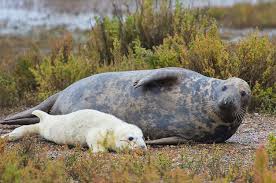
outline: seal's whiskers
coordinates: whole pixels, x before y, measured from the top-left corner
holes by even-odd
[[[240,110],[234,113],[234,115],[235,119],[233,123],[236,125],[240,123],[243,119],[245,112],[246,114],[246,109],[244,108],[240,108]]]

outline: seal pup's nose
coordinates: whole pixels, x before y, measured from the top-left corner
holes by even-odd
[[[145,145],[141,145],[140,148],[143,149],[147,149],[147,146]]]

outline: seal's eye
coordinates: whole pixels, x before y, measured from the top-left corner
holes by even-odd
[[[135,138],[132,137],[129,137],[128,140],[131,141]]]
[[[227,88],[227,86],[223,86],[222,89],[222,91],[225,91]]]
[[[240,93],[242,97],[246,95],[246,92],[245,91],[241,91]]]

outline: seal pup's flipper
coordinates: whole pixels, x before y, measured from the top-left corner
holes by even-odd
[[[59,95],[59,93],[56,93],[38,105],[32,108],[16,114],[11,116],[9,116],[2,121],[0,121],[1,124],[16,125],[22,125],[33,124],[39,122],[39,119],[35,117],[32,113],[33,111],[38,110],[49,112],[54,104],[56,100]]]
[[[133,85],[136,88],[143,86],[144,86],[148,85],[152,83],[166,81],[170,81],[170,83],[175,83],[179,80],[181,76],[181,72],[177,70],[168,68],[162,68],[164,69],[159,69],[153,70],[150,74],[143,78],[136,81]]]
[[[178,137],[166,137],[168,138],[163,138],[154,140],[150,140],[146,141],[146,144],[149,145],[176,145],[185,143],[189,142],[189,140]]]
[[[13,141],[18,140],[24,137],[24,136],[36,134],[39,134],[39,124],[35,124],[31,125],[26,125],[19,127],[15,129],[11,132],[7,134],[1,136],[1,138],[7,138],[9,142],[10,141]]]

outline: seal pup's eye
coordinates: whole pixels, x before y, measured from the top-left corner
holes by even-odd
[[[246,92],[245,91],[241,91],[240,93],[242,97],[246,95]]]
[[[227,86],[223,86],[222,89],[222,91],[225,91],[227,88]]]
[[[131,141],[135,138],[132,137],[129,137],[128,140]]]

